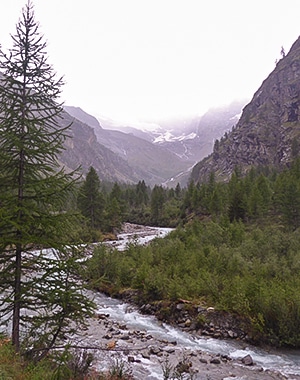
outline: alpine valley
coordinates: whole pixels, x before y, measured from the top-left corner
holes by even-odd
[[[134,125],[123,124],[101,117],[97,118],[88,114],[79,107],[66,106],[63,122],[67,124],[73,122],[71,129],[71,138],[66,141],[66,148],[61,157],[62,163],[72,170],[80,164],[85,173],[93,165],[101,180],[117,181],[133,183],[143,180],[149,185],[160,184],[174,188],[178,183],[184,187],[191,178],[195,182],[205,182],[213,171],[217,180],[228,180],[237,166],[243,175],[253,166],[266,166],[281,169],[288,166],[300,149],[300,38],[291,47],[288,54],[283,56],[274,69],[254,95],[251,101],[245,107],[246,101],[235,101],[228,105],[208,110],[204,115],[172,120],[157,121],[153,123]]]
[[[114,181],[133,183],[143,180],[149,185],[160,184],[170,187],[175,187],[178,183],[182,186],[186,185],[194,165],[212,152],[214,141],[220,138],[225,133],[230,131],[237,122],[242,111],[245,101],[235,101],[228,105],[211,109],[201,116],[148,123],[137,125],[121,124],[103,117],[96,118],[78,107],[66,106],[62,121],[64,125],[71,124],[70,136],[65,143],[66,148],[60,158],[63,165],[72,170],[80,166],[85,174],[92,165],[95,169],[101,180]]]

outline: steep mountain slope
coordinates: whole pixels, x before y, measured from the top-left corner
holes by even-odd
[[[164,135],[160,134],[155,138],[154,142],[178,155],[181,159],[191,161],[195,163],[208,155],[212,152],[214,141],[222,136],[226,132],[227,132],[238,122],[242,109],[246,102],[247,101],[235,101],[228,105],[220,107],[216,107],[208,110],[204,115],[183,120],[181,124],[175,121],[173,124],[167,123],[161,125],[166,131]]]
[[[136,183],[142,177],[131,168],[126,161],[99,143],[98,142],[93,129],[87,125],[69,115],[67,112],[64,112],[60,123],[64,126],[72,124],[70,129],[69,136],[65,142],[65,150],[61,153],[60,158],[61,164],[72,170],[73,170],[80,166],[81,166],[83,173],[87,172],[90,166],[93,166],[97,172],[101,180],[115,181],[119,181],[131,183]]]
[[[66,110],[68,114],[72,116],[76,119],[87,125],[88,125],[93,128],[98,127],[96,128],[101,128],[100,124],[96,117],[93,116],[89,114],[83,110],[79,107],[69,106],[64,106],[65,112]]]
[[[134,135],[115,130],[107,130],[102,128],[99,123],[93,122],[93,127],[98,143],[104,146],[108,149],[116,154],[129,165],[134,173],[138,174],[139,179],[144,179],[146,183],[151,185],[164,183],[167,180],[175,176],[180,172],[184,171],[191,167],[192,163],[181,160],[178,156],[168,150]],[[65,108],[74,116],[85,122],[89,122],[87,115],[84,111],[74,107]]]
[[[246,100],[239,100],[226,105],[210,109],[202,116],[194,116],[161,120],[156,120],[151,123],[139,123],[139,125],[131,125],[119,123],[109,119],[101,117],[97,118],[101,121],[101,125],[104,129],[117,130],[141,138],[166,149],[176,154],[181,160],[195,163],[203,158],[212,152],[214,140],[220,138],[226,131],[230,131],[232,127],[236,124],[242,112],[242,109],[247,102]],[[74,117],[79,117],[75,113]]]
[[[64,111],[60,120],[59,121],[62,127],[71,125],[68,135],[69,135],[64,144],[65,150],[61,152],[59,157],[60,165],[71,171],[80,167],[84,175],[89,170],[90,166],[94,166],[99,176],[102,180],[115,181],[121,181],[129,183],[135,183],[142,178],[142,174],[135,172],[133,168],[130,167],[126,161],[102,145],[98,143],[93,129],[87,125],[76,119]],[[87,121],[92,124],[99,122],[94,118],[87,114],[86,113]],[[0,71],[0,83],[3,75]]]
[[[237,165],[245,173],[251,166],[267,165],[282,168],[288,165],[294,156],[299,154],[300,130],[300,40],[299,37],[287,55],[280,60],[273,71],[254,95],[252,100],[244,109],[237,126],[218,143],[214,147],[213,153],[194,167],[191,178],[196,181],[202,181],[208,178],[210,172],[214,172],[217,178],[224,180],[228,179]]]

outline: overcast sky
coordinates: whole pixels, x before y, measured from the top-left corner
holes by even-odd
[[[287,53],[300,34],[300,0],[80,0],[33,0],[36,18],[47,41],[49,61],[60,76],[64,75],[66,83],[63,90],[63,99],[67,105],[79,106],[90,113],[127,121],[148,121],[154,118],[203,113],[210,107],[228,103],[239,98],[250,98],[274,68],[276,59],[280,59],[281,45]],[[15,25],[27,0],[1,0],[0,42],[5,50],[11,46],[10,34],[15,32]]]

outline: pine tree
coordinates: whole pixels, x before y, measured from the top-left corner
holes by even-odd
[[[86,217],[91,228],[95,229],[101,227],[103,223],[104,198],[101,192],[101,187],[100,180],[96,171],[92,166],[87,174],[86,179],[81,187],[78,197],[78,206],[84,216]]]
[[[125,214],[126,210],[126,205],[123,198],[122,193],[120,186],[115,182],[110,193],[108,199],[106,206],[106,227],[108,231],[112,232],[116,229],[120,228],[124,219]]]
[[[63,82],[61,78],[57,79],[56,74],[47,62],[46,45],[39,31],[39,26],[35,19],[32,3],[28,1],[16,26],[16,33],[12,36],[13,46],[7,54],[0,49],[0,68],[1,72],[0,91],[0,266],[1,270],[0,285],[0,308],[1,322],[9,322],[12,326],[12,341],[17,353],[21,348],[21,336],[25,352],[29,346],[35,350],[35,357],[42,358],[57,340],[65,338],[65,334],[76,330],[85,320],[85,314],[91,314],[92,304],[84,295],[77,275],[79,266],[78,261],[78,250],[67,245],[71,239],[71,234],[76,218],[65,209],[68,199],[73,194],[75,186],[75,173],[66,174],[58,165],[58,154],[62,151],[67,129],[60,127],[60,117],[62,109],[59,99]]]
[[[158,225],[160,224],[163,212],[163,208],[165,200],[165,192],[162,186],[155,185],[152,191],[151,196],[151,220],[153,224]]]

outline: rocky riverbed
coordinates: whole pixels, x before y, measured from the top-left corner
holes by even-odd
[[[241,352],[239,359],[220,353],[213,354],[196,348],[196,343],[194,348],[184,348],[176,338],[171,339],[166,335],[166,339],[162,336],[159,338],[152,334],[150,325],[149,331],[131,328],[124,322],[117,321],[108,313],[98,312],[90,322],[87,333],[89,346],[99,349],[93,349],[95,355],[94,368],[101,371],[114,367],[122,367],[123,372],[132,373],[135,379],[153,380],[158,379],[172,379],[231,380],[284,379],[300,379],[299,375],[283,375],[278,371],[266,370],[260,365],[256,363],[252,356],[247,353],[245,344],[245,353]]]
[[[114,367],[133,375],[134,379],[152,380],[157,379],[232,380],[282,379],[300,380],[300,359],[290,360],[279,354],[264,352],[257,353],[253,347],[248,348],[254,337],[247,332],[247,322],[237,317],[218,312],[202,305],[194,305],[184,300],[179,300],[175,303],[166,305],[158,303],[139,303],[136,292],[128,291],[119,296],[123,300],[114,300],[95,292],[92,294],[98,307],[97,313],[89,322],[89,327],[84,338],[76,343],[91,347],[95,358],[93,365],[96,370],[101,371]],[[131,239],[142,238],[141,244],[148,243],[147,237],[149,233],[159,237],[169,232],[151,228],[144,229],[138,226],[127,224],[124,230],[112,244],[116,246],[121,242],[122,250]],[[228,341],[228,350],[226,346]]]

